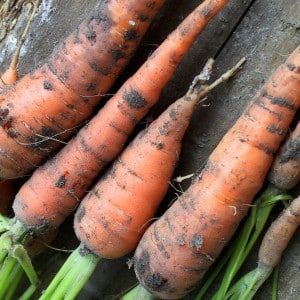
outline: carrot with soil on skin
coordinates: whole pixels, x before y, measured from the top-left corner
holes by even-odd
[[[45,164],[36,170],[29,180],[23,185],[18,194],[13,205],[17,224],[24,224],[24,231],[29,228],[31,230],[50,230],[60,225],[69,214],[73,212],[91,184],[94,178],[99,174],[100,170],[116,157],[121,150],[129,135],[139,120],[143,118],[151,107],[157,102],[162,89],[175,72],[177,66],[196,38],[211,18],[225,5],[226,1],[216,1],[206,0],[195,9],[152,55],[148,60],[121,88],[86,126],[79,131],[75,138],[68,143],[59,153]]]
[[[241,294],[244,292],[247,286],[244,280],[239,281],[240,284],[231,285],[246,259],[262,232],[273,208],[278,201],[290,200],[293,198],[285,192],[295,187],[299,181],[295,177],[295,163],[297,160],[297,151],[290,151],[297,148],[297,141],[295,138],[298,134],[297,127],[280,148],[274,159],[268,174],[269,183],[267,187],[252,204],[249,215],[244,223],[243,227],[239,230],[239,234],[226,251],[221,259],[215,267],[213,271],[201,288],[196,298],[198,300],[203,299],[204,295],[212,281],[219,273],[222,265],[226,264],[226,269],[221,282],[217,291],[212,298],[214,300],[221,300],[231,298],[231,297],[240,299]],[[274,168],[276,168],[276,180],[270,181]],[[284,160],[284,167],[280,168],[275,167]],[[248,276],[244,279],[247,280],[251,275]],[[287,172],[287,170],[292,170],[292,172]],[[280,182],[279,186],[276,182]],[[286,160],[287,156],[290,159]]]
[[[212,85],[203,85],[203,81],[209,72],[213,60],[209,60],[202,73],[196,78],[186,95],[175,102],[133,140],[90,192],[83,200],[75,215],[74,222],[75,233],[81,242],[80,246],[73,252],[40,299],[59,299],[63,297],[67,299],[73,299],[87,281],[101,257],[112,259],[124,256],[134,249],[168,189],[170,180],[180,155],[182,139],[190,121],[192,114],[200,100],[205,95],[216,85],[232,76],[239,68],[244,61],[242,60],[231,70],[226,73]],[[77,275],[79,271],[81,275],[79,280]],[[85,271],[81,271],[84,265]]]
[[[122,1],[110,0],[101,2],[93,14],[86,20],[59,46],[42,66],[19,80],[15,84],[0,87],[0,178],[14,178],[26,175],[43,162],[56,150],[74,133],[74,127],[78,126],[89,117],[101,100],[101,95],[105,94],[125,67],[132,56],[140,41],[158,10],[163,4],[164,0],[144,0],[140,1],[134,0]]]
[[[265,234],[259,249],[258,260],[258,264],[257,268],[249,272],[236,282],[228,292],[227,297],[236,297],[233,299],[252,300],[258,290],[270,275],[279,262],[283,254],[300,223],[300,196],[293,200],[289,206],[282,213],[271,225]]]
[[[300,46],[289,57],[286,62],[279,67],[254,98],[242,115],[224,137],[209,157],[207,164],[191,185],[164,214],[161,218],[153,223],[145,233],[136,249],[134,257],[134,266],[136,275],[140,283],[155,296],[164,299],[173,299],[182,297],[191,290],[202,278],[232,236],[241,220],[247,212],[253,198],[260,189],[272,163],[274,155],[288,130],[291,123],[300,105]]]
[[[151,107],[156,103],[163,88],[173,75],[180,61],[209,21],[227,2],[223,0],[206,0],[195,9],[161,45],[135,74],[125,82],[119,90],[87,125],[78,132],[77,136],[66,145],[58,155],[36,170],[29,180],[22,187],[16,197],[13,206],[15,217],[11,222],[11,228],[0,237],[0,244],[2,239],[8,239],[13,245],[18,244],[29,231],[37,232],[46,232],[58,227],[77,207],[81,197],[83,197],[93,180],[104,166],[118,155],[131,132],[139,120],[143,118]]]
[[[284,189],[290,189],[298,183],[300,179],[300,122],[297,123],[296,129],[292,133],[290,137],[282,148],[280,152],[277,156],[268,175],[268,180],[279,188]]]

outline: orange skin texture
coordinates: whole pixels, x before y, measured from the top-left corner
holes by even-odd
[[[261,187],[273,160],[273,155],[279,147],[300,105],[300,47],[298,47],[288,59],[286,63],[279,67],[249,105],[242,115],[224,137],[209,157],[207,165],[187,190],[165,213],[161,218],[153,223],[144,234],[134,254],[135,271],[138,279],[154,296],[164,299],[174,299],[181,298],[193,288],[201,279],[209,267],[213,263],[232,236],[240,222],[247,212],[252,200]]]
[[[147,0],[139,1],[134,0],[124,1],[111,0],[102,2],[97,10],[70,35],[40,68],[25,76],[14,84],[0,87],[0,178],[14,178],[29,174],[33,169],[42,164],[49,156],[63,144],[57,140],[64,141],[75,133],[74,127],[78,126],[89,117],[101,99],[101,95],[106,93],[129,61],[152,20],[164,1],[160,0],[154,1]]]
[[[300,224],[300,198],[299,196],[295,199],[294,199],[287,209],[285,209],[282,213],[271,225],[264,237],[259,250],[259,260],[258,265],[265,267],[270,267],[274,268],[279,262],[282,256],[283,251],[285,250],[289,242],[296,230]]]
[[[274,161],[268,176],[269,181],[273,183],[277,187],[281,189],[287,190],[291,189],[297,185],[300,180],[300,123],[299,121],[296,127],[287,140],[281,148]]]
[[[224,6],[227,1],[212,1],[208,0],[200,4],[169,36],[132,77],[128,79],[118,91],[86,126],[81,129],[75,138],[68,143],[59,153],[40,168],[36,170],[19,192],[14,202],[14,211],[18,219],[28,227],[42,229],[58,227],[66,216],[73,212],[99,172],[120,153],[129,135],[133,130],[135,126],[147,113],[152,106],[157,103],[162,90],[171,78],[184,55],[192,45],[198,35],[213,16]]]
[[[180,154],[182,137],[188,126],[195,105],[195,101],[187,101],[183,97],[173,104],[156,120],[147,128],[140,133],[128,147],[124,150],[111,168],[93,188],[91,192],[84,198],[76,213],[74,221],[75,232],[79,240],[96,255],[106,258],[116,258],[126,255],[135,248],[150,220],[156,212],[158,206],[168,190],[169,183]]]

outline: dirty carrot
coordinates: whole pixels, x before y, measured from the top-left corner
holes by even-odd
[[[78,126],[89,117],[101,99],[101,95],[105,94],[127,64],[154,16],[165,1],[159,0],[154,1],[146,0],[141,1],[133,0],[123,1],[111,0],[101,2],[90,17],[86,20],[59,46],[42,66],[19,80],[14,84],[0,87],[0,178],[14,178],[29,174],[35,168],[47,159],[52,152],[60,147],[67,138],[74,133],[74,127]]]
[[[268,176],[270,182],[271,182],[279,188],[284,189],[290,189],[298,183],[300,179],[300,122],[298,122],[296,128],[278,154],[273,164]]]
[[[239,299],[244,300],[252,300],[255,294],[265,281],[269,277],[273,270],[278,264],[283,254],[283,253],[296,230],[300,224],[300,197],[298,196],[271,225],[265,234],[260,247],[258,257],[258,267],[246,274],[234,284],[227,294],[227,298],[234,296]]]
[[[161,91],[172,76],[181,60],[210,19],[225,5],[227,1],[206,0],[195,9],[161,45],[135,74],[125,82],[119,90],[87,125],[82,128],[76,136],[58,155],[36,170],[27,183],[23,185],[16,197],[13,206],[15,217],[11,223],[11,228],[4,234],[3,239],[9,238],[13,244],[18,244],[29,231],[38,232],[45,232],[57,227],[65,220],[66,216],[73,212],[94,178],[104,166],[118,155],[131,132],[139,120],[143,118],[151,107],[158,101]]]
[[[111,167],[83,200],[76,213],[74,221],[75,232],[81,243],[68,259],[45,292],[41,299],[52,299],[64,297],[68,299],[73,299],[87,281],[101,257],[112,259],[122,257],[134,249],[157,209],[168,189],[170,180],[179,158],[183,136],[187,128],[194,110],[200,99],[214,87],[234,74],[244,61],[243,59],[231,70],[226,73],[212,85],[203,85],[204,78],[209,72],[213,60],[209,60],[202,73],[196,78],[186,95],[175,102],[133,140],[121,154]],[[80,271],[80,279],[76,276]],[[84,272],[81,270],[85,266]]]
[[[273,160],[274,155],[285,136],[300,104],[300,46],[290,56],[285,63],[278,68],[250,103],[242,115],[224,137],[209,157],[206,166],[189,187],[165,213],[162,217],[151,225],[143,236],[136,250],[134,257],[134,267],[136,275],[141,284],[156,297],[167,299],[181,298],[187,293],[198,283],[232,236],[241,220],[247,212],[253,198],[260,189],[262,185]]]

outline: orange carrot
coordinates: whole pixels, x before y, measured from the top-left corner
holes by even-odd
[[[123,1],[112,0],[108,1],[102,1],[97,10],[72,33],[40,68],[22,78],[14,85],[2,87],[0,91],[0,178],[12,178],[22,176],[29,173],[40,164],[69,137],[74,132],[73,128],[77,126],[87,119],[101,99],[101,95],[106,93],[128,62],[157,11],[165,1],[161,0],[145,0],[141,1],[133,0]]]
[[[268,175],[269,181],[273,183],[277,187],[281,189],[290,189],[296,185],[300,180],[300,122],[298,122],[297,126],[289,138],[281,149],[272,165],[272,167]]]
[[[9,237],[12,244],[20,243],[25,235],[30,231],[39,232],[45,232],[58,227],[70,213],[74,211],[80,200],[95,177],[104,166],[118,155],[131,132],[137,123],[157,101],[163,88],[173,75],[180,61],[209,21],[227,2],[227,0],[206,0],[198,6],[160,46],[137,72],[130,78],[126,82],[98,113],[59,154],[36,171],[29,180],[20,190],[15,199],[13,206],[15,217],[10,224],[10,228],[1,236],[0,241]]]
[[[295,114],[300,105],[300,46],[291,55],[284,64],[278,68],[249,105],[242,115],[224,137],[210,156],[204,169],[188,189],[166,212],[160,219],[152,224],[144,234],[136,250],[134,257],[135,272],[138,279],[143,286],[157,297],[165,299],[181,298],[190,291],[203,276],[209,267],[214,261],[233,234],[241,220],[245,215],[254,196],[260,189],[273,160],[273,155],[277,150],[289,128]]]
[[[9,180],[1,182],[0,183],[0,214],[5,215],[7,215],[12,211],[11,208],[13,201],[18,189],[19,185],[19,183],[15,180]]]
[[[81,243],[79,247],[69,258],[43,295],[41,299],[59,299],[65,297],[73,299],[87,280],[101,257],[112,259],[122,257],[134,249],[146,228],[149,221],[153,216],[167,191],[172,174],[179,158],[183,136],[187,128],[193,112],[200,99],[212,88],[197,88],[194,83],[187,94],[168,107],[166,111],[146,129],[139,133],[100,180],[83,200],[76,213],[74,221],[75,232]],[[231,76],[243,61],[234,70],[227,73],[227,78]],[[79,271],[81,279],[73,278]],[[207,67],[203,72],[207,76]],[[83,272],[82,267],[88,265]],[[222,76],[224,81],[226,76]]]

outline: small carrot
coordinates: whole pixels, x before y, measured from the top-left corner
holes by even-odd
[[[234,233],[239,223],[247,212],[253,198],[260,189],[262,185],[273,160],[273,156],[283,139],[300,105],[300,46],[290,56],[284,64],[280,66],[254,98],[242,115],[224,137],[210,156],[205,167],[189,188],[165,213],[162,217],[151,225],[143,236],[136,250],[134,257],[134,266],[136,275],[141,284],[156,297],[167,299],[181,298],[187,293],[198,283]]]
[[[245,60],[241,60],[236,67],[225,74],[215,84],[208,86],[198,86],[198,82],[203,83],[203,73],[206,77],[213,61],[209,60],[207,66],[198,78],[193,83],[186,95],[175,102],[133,140],[111,167],[83,200],[76,213],[74,221],[75,232],[81,243],[79,247],[69,258],[40,299],[54,299],[64,297],[73,299],[88,279],[101,257],[112,259],[124,256],[134,249],[168,189],[169,182],[179,158],[183,136],[187,128],[194,110],[200,99],[219,83],[233,75]],[[81,276],[79,281],[76,276],[80,270]],[[89,266],[82,272],[82,265]]]
[[[278,154],[273,164],[268,176],[270,182],[271,182],[279,188],[282,189],[290,189],[298,183],[300,179],[300,123],[299,121],[296,127],[291,136],[287,141],[284,146]]]
[[[39,68],[22,78],[13,85],[2,87],[0,94],[0,178],[14,178],[29,174],[35,168],[48,158],[51,153],[59,148],[74,132],[73,128],[79,125],[90,116],[94,109],[101,99],[101,95],[105,94],[127,64],[137,46],[159,8],[163,5],[164,0],[129,0],[125,1],[111,0],[101,2],[99,6],[91,16],[86,20],[55,50],[46,63]]]
[[[233,296],[243,300],[252,300],[255,294],[272,272],[279,262],[291,238],[300,224],[300,197],[298,196],[271,225],[265,234],[259,250],[258,267],[246,274],[236,282],[228,292],[227,296],[228,298]]]

